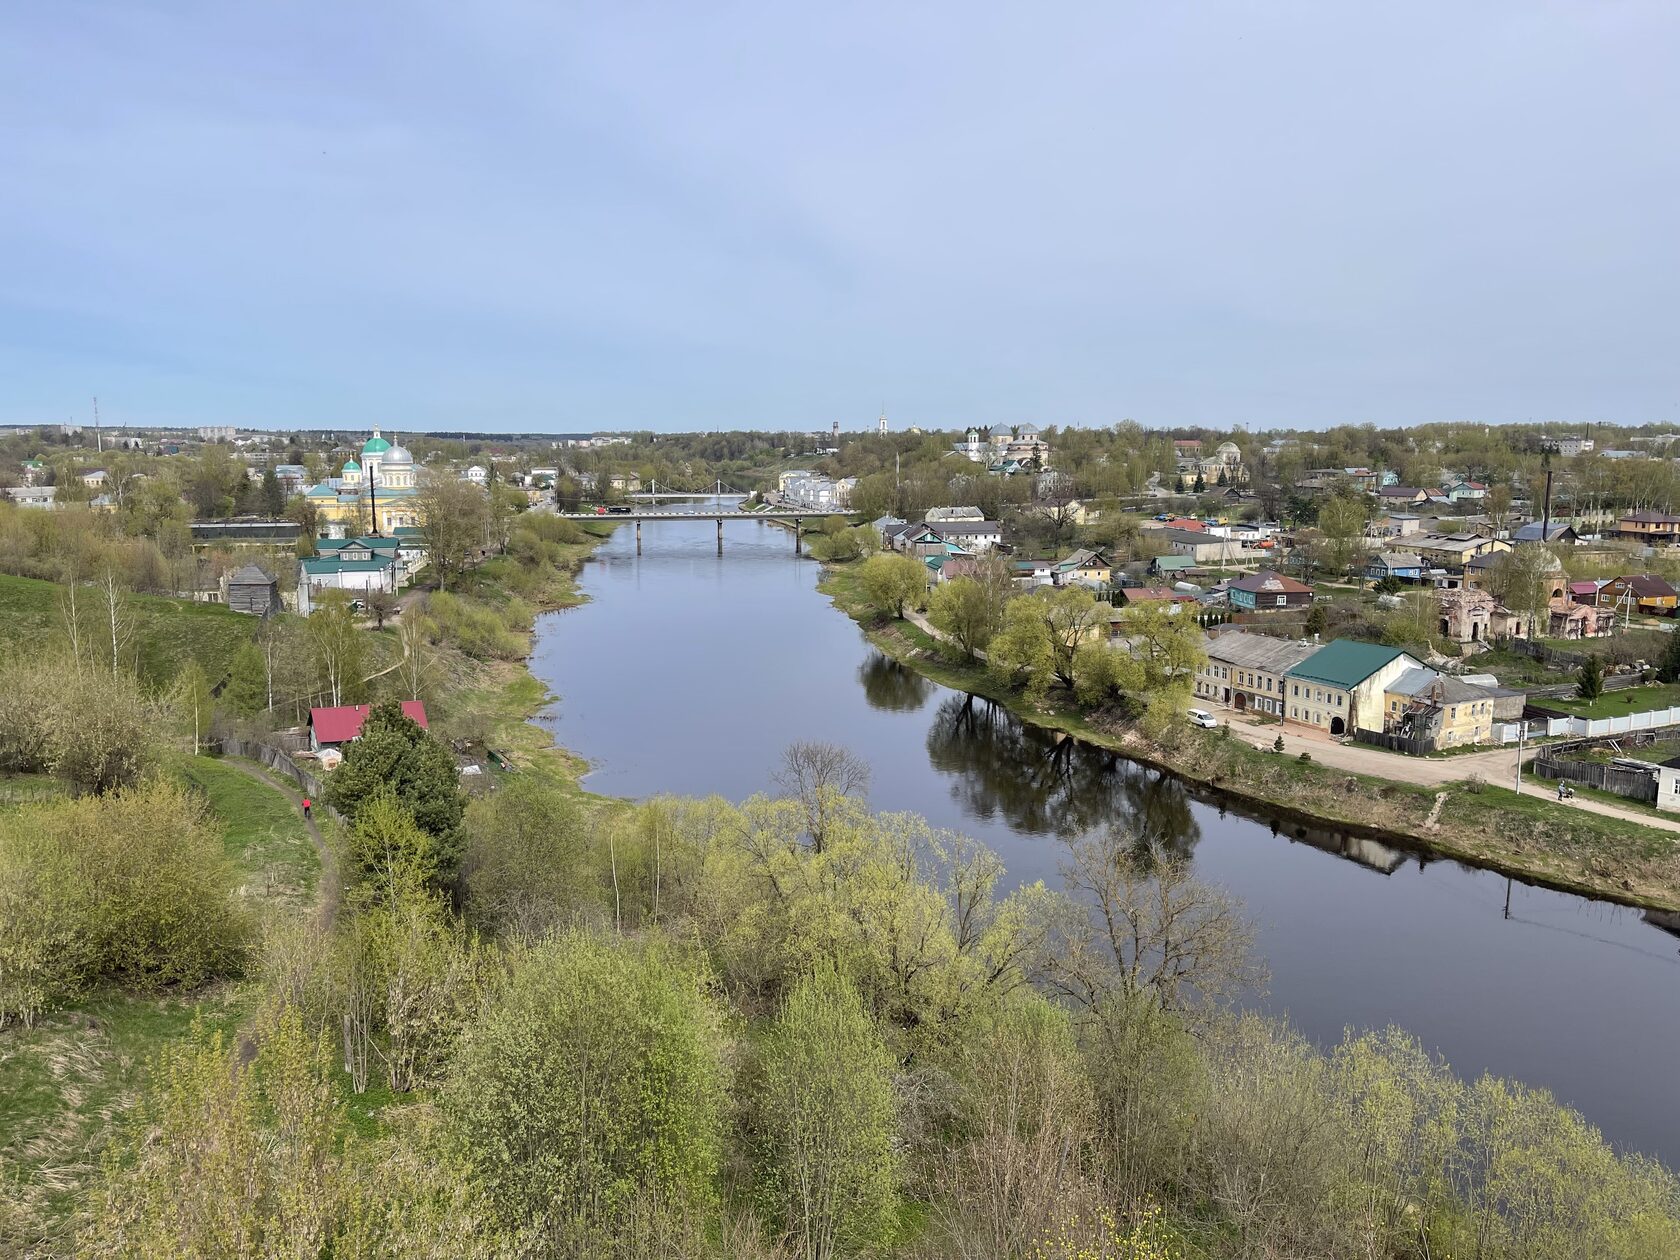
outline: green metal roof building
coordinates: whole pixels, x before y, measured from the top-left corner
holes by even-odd
[[[1419,664],[1402,649],[1352,640],[1339,639],[1331,642],[1286,672],[1286,677],[1330,685],[1345,690],[1351,690],[1400,657],[1405,657],[1415,665]]]

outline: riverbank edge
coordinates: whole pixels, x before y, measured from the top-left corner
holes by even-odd
[[[818,587],[836,609],[851,618],[877,649],[936,684],[1004,706],[1023,722],[1081,740],[1170,775],[1215,799],[1276,815],[1279,820],[1376,840],[1425,856],[1449,859],[1540,887],[1643,910],[1680,911],[1680,889],[1639,890],[1622,887],[1614,875],[1576,874],[1543,868],[1509,854],[1489,850],[1482,837],[1457,835],[1446,829],[1423,832],[1376,825],[1271,796],[1199,772],[1169,750],[1105,732],[1067,711],[1028,706],[1018,694],[988,684],[983,676],[947,662],[930,660],[914,639],[927,636],[908,621],[879,622],[847,600],[834,565],[824,564]],[[1374,776],[1338,771],[1338,775],[1386,792],[1410,795],[1468,795],[1468,785],[1455,783],[1433,790]]]
[[[555,742],[552,732],[536,721],[542,712],[561,698],[530,668],[537,637],[539,619],[545,615],[588,605],[591,597],[580,588],[577,580],[585,563],[614,535],[615,529],[600,531],[583,525],[587,541],[565,545],[567,554],[554,567],[558,579],[536,590],[519,593],[530,603],[533,613],[531,628],[520,631],[523,649],[517,659],[499,662],[501,678],[493,675],[488,687],[476,690],[493,697],[497,715],[497,743],[528,760],[525,770],[534,770],[581,801],[597,808],[620,809],[631,803],[624,799],[588,791],[581,783],[591,768],[588,758]],[[495,580],[495,572],[480,573],[498,595],[516,594],[508,586]],[[512,558],[497,557],[508,564]]]

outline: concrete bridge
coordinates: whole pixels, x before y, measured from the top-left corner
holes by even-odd
[[[802,521],[808,517],[823,519],[835,513],[806,509],[769,509],[761,511],[743,511],[737,508],[703,509],[691,511],[661,510],[657,508],[641,508],[626,512],[556,512],[560,518],[573,521],[614,524],[624,522],[634,522],[637,554],[642,551],[642,523],[650,521],[715,521],[717,528],[717,549],[720,555],[723,550],[723,526],[725,521],[771,521],[793,525],[794,551],[799,552],[802,546]]]

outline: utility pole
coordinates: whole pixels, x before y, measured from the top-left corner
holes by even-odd
[[[96,451],[102,454],[102,431],[100,425],[100,421],[97,397],[93,397],[93,415],[96,432]]]

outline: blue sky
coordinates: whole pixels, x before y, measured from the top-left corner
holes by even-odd
[[[54,3],[0,10],[0,424],[86,418],[96,392],[106,422],[529,429],[866,426],[884,402],[895,425],[988,422],[1301,425],[1547,419],[1680,423],[1680,145],[1680,4],[1662,3],[1109,3],[1045,5],[474,3]]]

